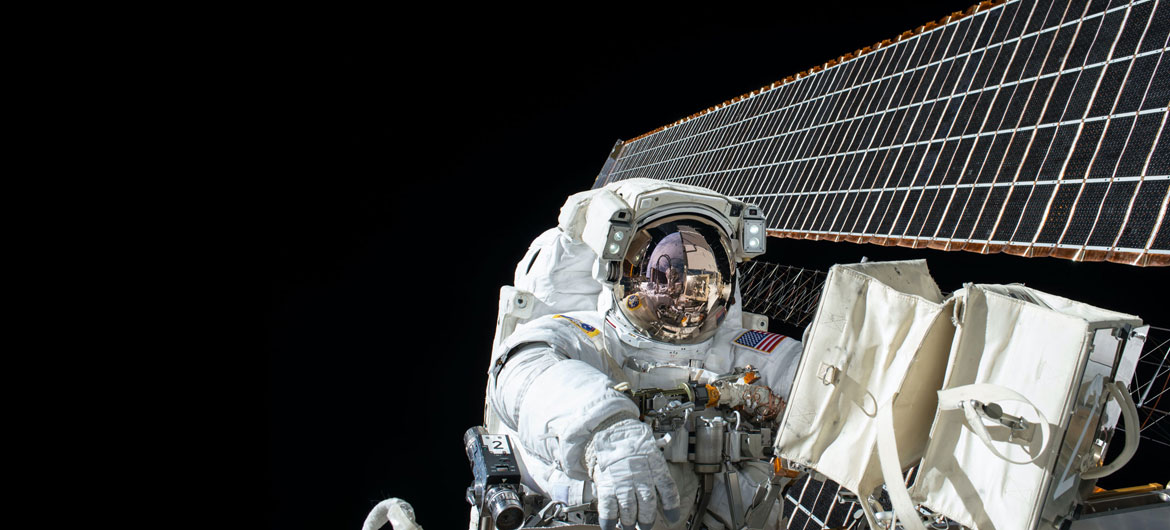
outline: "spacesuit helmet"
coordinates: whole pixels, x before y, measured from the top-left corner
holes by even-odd
[[[622,263],[621,277],[614,285],[615,305],[632,325],[651,340],[672,344],[694,344],[705,341],[715,333],[733,302],[735,270],[729,237],[718,224],[700,215],[687,213],[666,216],[646,223],[634,232]]]

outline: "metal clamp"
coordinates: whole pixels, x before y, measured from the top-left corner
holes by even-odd
[[[1036,426],[1032,423],[1023,418],[1004,413],[1001,406],[995,403],[989,403],[985,404],[976,400],[972,400],[975,410],[982,416],[997,422],[1011,430],[1010,441],[1016,441],[1031,442],[1034,436]]]

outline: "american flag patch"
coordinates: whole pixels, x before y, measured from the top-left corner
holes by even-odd
[[[738,336],[733,342],[736,344],[757,350],[766,353],[771,353],[775,348],[786,336],[765,331],[749,330]]]

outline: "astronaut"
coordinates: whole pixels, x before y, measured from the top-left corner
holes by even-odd
[[[673,529],[692,528],[718,529],[742,521],[747,505],[774,475],[767,459],[745,460],[734,464],[735,481],[709,481],[687,457],[668,459],[663,454],[672,437],[654,432],[630,392],[646,388],[671,389],[690,382],[696,387],[753,368],[752,385],[766,387],[778,398],[787,398],[802,348],[799,340],[745,327],[735,265],[765,252],[764,218],[760,209],[704,188],[647,179],[630,179],[571,196],[561,211],[558,226],[539,237],[517,268],[515,286],[504,286],[485,404],[485,422],[489,431],[507,433],[517,447],[525,488],[546,498],[573,506],[595,501],[601,527]],[[780,511],[773,495],[764,528],[777,528]]]

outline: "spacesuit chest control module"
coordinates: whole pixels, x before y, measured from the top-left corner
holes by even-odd
[[[800,341],[766,331],[767,318],[742,312],[736,270],[737,264],[765,253],[765,217],[759,208],[704,188],[646,179],[631,179],[568,197],[556,226],[537,238],[517,268],[514,285],[503,287],[485,401],[485,425],[468,430],[464,440],[476,480],[468,492],[473,524],[484,530],[597,524],[606,528],[776,528],[781,517],[778,496],[791,477],[773,463],[772,443],[800,355]]]

